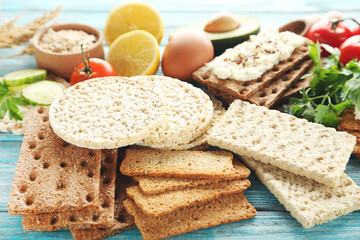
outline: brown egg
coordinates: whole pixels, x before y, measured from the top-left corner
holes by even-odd
[[[166,47],[163,54],[162,61],[162,68],[164,75],[182,80],[188,82],[192,81],[192,72],[204,65],[204,63],[208,62],[214,58],[214,49],[211,41],[207,38],[205,34],[201,32],[186,30],[178,33],[171,38]]]

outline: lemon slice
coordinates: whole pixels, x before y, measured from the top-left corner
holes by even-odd
[[[118,76],[128,76],[126,77],[141,75],[154,75],[159,67],[160,59],[160,55],[159,50],[158,43],[154,36],[147,32],[143,30],[136,30],[124,34],[120,36],[114,41],[109,50],[107,56],[107,60],[114,68]]]
[[[164,30],[164,26],[163,21],[160,14],[158,10],[146,3],[136,2],[132,2],[123,4],[115,8],[111,11],[107,17],[104,28],[104,32],[105,40],[109,47],[117,37],[123,34],[133,30],[144,30],[150,33],[157,39],[158,43],[160,43],[163,36]]]

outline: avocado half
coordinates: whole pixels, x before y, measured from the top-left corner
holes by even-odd
[[[239,28],[231,31],[219,33],[210,33],[203,30],[208,20],[203,21],[179,28],[170,33],[170,38],[175,34],[181,31],[186,30],[196,30],[204,32],[207,36],[212,42],[214,47],[214,51],[216,56],[224,52],[226,49],[231,48],[248,39],[250,35],[257,34],[260,30],[260,21],[254,18],[242,15],[235,15],[239,20],[240,24]]]

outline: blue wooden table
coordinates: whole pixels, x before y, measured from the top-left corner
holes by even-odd
[[[304,230],[300,225],[256,177],[252,174],[250,178],[252,185],[245,193],[249,201],[259,212],[253,219],[201,230],[171,238],[173,239],[294,239],[360,239],[360,211],[355,212],[319,226]],[[354,17],[360,20],[360,0],[305,1],[259,0],[248,1],[244,0],[239,1],[221,0],[207,0],[201,1],[189,0],[173,1],[159,0],[157,1],[148,1],[161,12],[165,26],[164,38],[161,43],[160,51],[163,52],[169,33],[176,28],[206,19],[220,10],[224,10],[252,16],[260,20],[262,24],[262,29],[276,28],[293,19],[312,13],[324,14],[328,11],[334,9],[342,11],[345,17]],[[7,202],[23,137],[5,133],[0,135],[0,239],[71,239],[71,232],[65,230],[53,232],[24,232],[22,229],[20,216],[9,216],[7,210]],[[88,24],[102,30],[107,15],[110,10],[122,2],[118,0],[86,1],[62,0],[63,9],[57,19],[60,22],[74,22]],[[0,20],[13,18],[21,13],[20,24],[25,24],[38,17],[44,12],[56,7],[60,1],[34,0],[30,1],[22,0],[0,0]],[[35,58],[31,56],[23,56],[9,60],[0,60],[0,76],[12,71],[35,67]],[[350,157],[346,172],[360,186],[360,160]],[[112,239],[141,239],[140,233],[137,228],[112,237]],[[17,50],[0,50],[0,56],[7,54],[14,54]],[[162,74],[160,68],[158,74]]]

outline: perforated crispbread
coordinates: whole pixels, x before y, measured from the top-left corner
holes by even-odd
[[[125,189],[132,186],[136,184],[136,183],[132,177],[125,176],[121,174],[119,170],[120,164],[124,157],[123,149],[119,149],[118,154],[118,163],[116,168],[115,195],[115,203],[113,225],[108,228],[100,228],[78,229],[71,229],[71,232],[73,235],[74,240],[100,240],[113,235],[121,233],[121,232],[135,227],[134,220],[132,216],[125,210],[123,205],[123,201],[128,198]]]
[[[243,193],[231,194],[233,195],[222,196],[216,199],[207,202],[201,203],[177,210],[168,214],[162,216],[154,217],[144,214],[131,199],[124,201],[124,206],[129,213],[134,216],[136,225],[139,229],[144,240],[156,239],[160,239],[193,231],[199,229],[213,227],[221,224],[244,220],[251,218],[256,214],[256,210],[247,200]]]
[[[135,180],[139,182],[139,186],[144,193],[149,195],[162,193],[163,192],[184,189],[184,188],[200,186],[207,184],[210,184],[222,181],[221,179],[192,179],[170,178],[157,177],[141,176],[134,176]],[[233,163],[235,174],[233,175],[233,179],[228,180],[233,180],[242,178],[246,178],[250,175],[250,171],[242,164],[238,160],[234,158]]]
[[[352,179],[344,173],[340,176],[339,185],[335,188],[330,188],[313,180],[282,170],[274,166],[256,161],[250,158],[243,157],[244,162],[251,168],[255,169],[255,173],[258,177],[278,199],[292,215],[295,218],[301,223],[304,228],[309,228],[332,220],[340,216],[345,215],[353,211],[360,209],[360,187],[356,185]]]
[[[223,195],[228,195],[241,192],[250,187],[250,181],[246,179],[240,179],[236,180],[232,180],[213,183],[195,187],[186,188],[184,189],[166,192],[154,195],[145,195],[141,190],[139,186],[134,186],[126,189],[128,196],[133,199],[136,205],[146,214],[153,216],[158,216],[167,214],[178,209],[202,202],[204,202],[215,199]]]
[[[121,165],[120,170],[124,175],[137,176],[141,175],[161,177],[192,178],[227,179],[232,179],[237,174],[233,167],[232,162],[233,157],[232,153],[224,151],[210,151],[206,152],[198,151],[171,151],[163,150],[141,149],[127,149],[125,158]],[[244,176],[248,175],[248,170],[243,171]]]
[[[55,213],[31,214],[23,216],[22,224],[24,231],[53,231],[59,229],[77,228],[84,229],[82,228],[107,227],[113,226],[114,212],[115,186],[115,180],[117,160],[117,149],[112,150],[102,150],[101,164],[100,179],[98,209],[89,209],[77,211],[67,211]]]
[[[211,86],[211,87],[222,91],[226,94],[233,96],[240,99],[247,99],[251,96],[257,91],[265,86],[271,81],[276,78],[282,75],[283,73],[292,68],[307,57],[310,48],[306,42],[301,46],[295,49],[289,59],[281,62],[270,70],[266,72],[259,78],[254,80],[248,81],[240,81],[228,79],[221,79],[211,73],[211,69],[209,67],[205,66],[197,70],[193,74],[193,78],[197,81],[203,83],[207,85],[207,87]]]
[[[106,77],[92,79],[77,84],[65,90],[62,95],[51,104],[49,116],[52,129],[58,136],[75,145],[94,149],[115,148],[128,145],[133,144],[149,136],[161,123],[165,113],[164,106],[161,98],[148,81],[121,77]]]
[[[9,215],[31,214],[53,212],[72,210],[80,210],[86,208],[97,208],[99,190],[101,154],[101,150],[91,150],[74,146],[69,144],[58,137],[51,129],[48,119],[48,107],[36,107],[31,111],[20,153],[8,203]]]
[[[280,168],[317,181],[331,187],[336,187],[349,159],[351,153],[356,142],[356,138],[349,134],[342,132],[337,132],[332,128],[327,128],[322,125],[315,123],[311,123],[304,119],[299,119],[295,117],[275,110],[271,110],[240,100],[235,100],[231,105],[222,118],[225,120],[216,125],[210,135],[209,144],[225,149],[230,150],[242,156],[251,157],[262,162],[271,164]]]
[[[213,105],[208,95],[198,88],[188,83],[168,77],[158,76],[138,76],[131,78],[141,81],[150,81],[157,92],[163,93],[164,101],[166,104],[166,115],[163,121],[153,134],[139,142],[137,144],[154,148],[170,148],[175,145],[188,143],[204,133],[210,124],[213,113]]]

